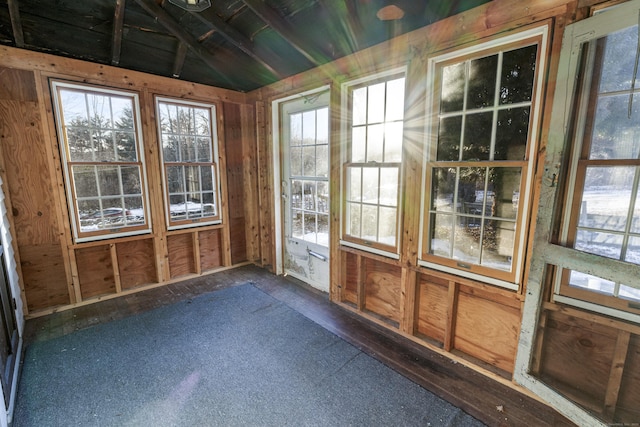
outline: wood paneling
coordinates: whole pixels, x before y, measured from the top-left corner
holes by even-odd
[[[0,100],[8,100],[28,102],[37,102],[37,93],[34,80],[34,76],[32,71],[12,69],[0,67]]]
[[[153,240],[151,239],[136,240],[118,243],[116,245],[117,258],[121,285],[123,290],[131,289],[145,284],[158,283]]]
[[[204,271],[219,267],[223,265],[222,255],[221,232],[218,228],[211,230],[206,230],[198,232],[201,271]]]
[[[21,263],[20,268],[22,269],[27,307],[30,312],[52,307],[69,304],[70,302],[63,256],[59,244],[20,246],[19,250]]]
[[[179,234],[167,236],[167,242],[169,261],[169,265],[171,278],[174,278],[190,274],[196,273],[196,269],[194,256],[193,237],[191,233],[186,233],[182,234]]]
[[[444,343],[447,324],[448,293],[448,281],[440,278],[426,275],[422,275],[419,285],[418,297],[416,301],[417,309],[417,332],[442,343]]]
[[[107,244],[103,245],[76,249],[75,255],[78,266],[78,276],[82,298],[86,299],[106,294],[115,293],[116,289],[115,280],[110,245]]]
[[[624,370],[616,410],[613,419],[614,422],[621,423],[631,423],[640,420],[640,335],[632,335],[627,354],[627,358],[624,364]]]
[[[340,252],[340,256],[343,258],[342,269],[341,267],[343,280],[342,281],[341,297],[343,301],[349,302],[353,304],[357,304],[358,282],[359,280],[358,255],[348,252]]]
[[[400,298],[401,268],[397,266],[366,258],[365,261],[364,283],[365,297],[365,309],[381,316],[394,322],[400,323]]]

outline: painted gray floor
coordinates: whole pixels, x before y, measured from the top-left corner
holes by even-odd
[[[246,284],[222,290],[124,319],[91,327],[58,338],[32,343],[26,350],[13,426],[381,426],[483,426],[480,422],[375,360],[250,284]]]

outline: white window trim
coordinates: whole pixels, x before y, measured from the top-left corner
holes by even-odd
[[[512,262],[515,268],[514,283],[467,271],[446,266],[422,259],[423,249],[426,243],[424,239],[425,215],[425,206],[427,199],[431,195],[431,190],[425,188],[429,150],[423,150],[423,163],[422,184],[423,188],[420,205],[419,246],[419,265],[450,273],[513,290],[517,290],[522,279],[528,231],[524,225],[529,223],[531,193],[533,188],[534,181],[533,177],[539,136],[539,128],[542,112],[545,76],[547,64],[547,55],[549,31],[548,25],[544,25],[465,48],[457,50],[433,57],[429,59],[427,68],[426,95],[427,117],[435,113],[432,109],[437,95],[433,89],[437,74],[436,69],[439,63],[472,55],[472,54],[532,38],[540,37],[537,70],[537,75],[533,90],[537,97],[532,104],[530,123],[534,124],[531,128],[529,152],[529,159],[526,169],[525,197],[520,197],[524,202],[521,208],[524,212],[520,222],[515,224],[521,228],[517,249],[518,257]],[[424,141],[424,147],[429,147],[432,142],[437,140],[437,131],[430,126],[431,121],[427,120]]]
[[[339,210],[340,244],[346,246],[373,253],[394,259],[399,259],[400,248],[402,244],[401,237],[402,222],[401,220],[403,212],[402,198],[398,197],[397,215],[398,215],[396,235],[396,252],[386,251],[349,241],[343,239],[344,235],[344,212],[345,206],[343,190],[346,178],[344,175],[344,166],[348,161],[348,154],[345,143],[349,138],[350,111],[348,107],[349,103],[349,91],[351,87],[401,74],[406,78],[409,67],[405,66],[394,68],[377,73],[350,80],[341,84],[340,127],[340,167],[340,203]],[[399,174],[399,192],[403,185],[404,169],[404,159],[401,160]],[[404,134],[404,125],[406,125],[406,116],[403,119],[403,136]],[[406,101],[407,97],[405,92],[405,114],[406,112]]]
[[[176,98],[156,96],[155,99],[156,117],[158,137],[158,145],[160,156],[160,163],[163,193],[163,209],[167,226],[167,230],[175,230],[221,224],[223,221],[223,211],[221,208],[221,195],[220,166],[218,146],[217,113],[217,108],[216,104],[203,103]],[[213,220],[207,220],[205,219],[187,224],[171,225],[170,213],[168,208],[169,204],[168,195],[163,149],[161,135],[161,124],[159,110],[159,105],[162,102],[206,109],[211,110],[212,153],[213,158],[211,162],[215,164],[216,177],[216,187],[215,192],[217,219]]]
[[[67,207],[71,223],[74,241],[80,243],[123,237],[133,236],[152,233],[152,222],[148,186],[148,179],[144,154],[144,143],[142,130],[140,102],[138,93],[123,90],[113,89],[98,86],[51,80],[51,90],[55,112],[55,118],[63,163],[63,170],[67,199]],[[63,133],[64,125],[60,108],[60,100],[58,96],[58,88],[68,88],[82,91],[99,92],[110,95],[131,97],[135,110],[135,119],[139,161],[141,165],[141,178],[144,182],[143,189],[143,197],[145,209],[145,219],[147,227],[142,229],[127,231],[120,231],[92,236],[78,237],[79,231],[79,225],[76,219],[77,204],[73,200],[72,184],[67,155],[67,141]]]

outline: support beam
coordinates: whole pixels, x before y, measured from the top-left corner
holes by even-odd
[[[293,47],[315,66],[319,66],[333,59],[330,55],[308,46],[300,39],[297,32],[293,30],[289,24],[285,22],[281,16],[267,5],[261,0],[242,0],[255,14],[282,37]]]
[[[120,63],[121,49],[123,28],[125,5],[125,0],[116,0],[116,4],[115,8],[113,26],[112,49],[112,55],[111,64],[116,66]]]
[[[279,79],[285,78],[265,60],[256,53],[253,42],[248,38],[231,26],[218,16],[211,7],[202,12],[196,13],[190,13],[196,18],[213,29],[220,35],[228,41],[272,73],[272,74]]]
[[[19,11],[18,0],[8,0],[8,5],[14,38],[16,47],[20,48],[24,48],[25,44],[24,41],[24,37]]]
[[[218,66],[215,59],[211,53],[199,44],[196,38],[187,32],[176,22],[172,16],[168,13],[153,0],[135,0],[143,9],[153,17],[162,25],[174,36],[182,43],[184,44],[206,64],[210,68],[217,74],[222,77],[233,86],[235,86],[225,75],[218,70]]]
[[[185,43],[179,42],[175,58],[172,73],[173,78],[179,78],[181,74],[184,64],[188,47]]]

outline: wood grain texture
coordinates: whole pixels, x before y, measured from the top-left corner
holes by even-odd
[[[620,387],[616,410],[613,418],[613,422],[622,423],[631,423],[640,420],[640,335],[632,335],[630,341],[627,353],[625,366]]]
[[[158,282],[153,240],[148,238],[118,243],[116,244],[117,256],[121,285],[123,290],[131,289],[145,284],[156,283]]]
[[[364,309],[374,313],[399,324],[400,320],[400,307],[399,309],[400,297],[401,268],[397,266],[379,262],[365,257],[364,261],[365,265],[364,267],[365,273],[364,282],[365,302]]]
[[[81,294],[83,300],[106,294],[116,293],[115,279],[110,246],[106,244],[102,246],[96,246],[81,248],[75,250],[76,259],[79,266],[78,275]]]
[[[448,300],[448,281],[436,277],[425,275],[421,275],[417,302],[417,332],[435,340],[440,343],[444,343],[447,318]]]
[[[342,276],[343,280],[341,286],[341,295],[342,301],[349,302],[353,304],[357,304],[358,282],[359,278],[358,269],[358,256],[355,254],[347,252],[340,252],[340,255],[343,260],[342,264]]]
[[[193,237],[191,233],[184,233],[167,236],[167,244],[169,259],[169,265],[171,278],[174,278],[194,273],[196,271],[193,247]]]
[[[48,245],[22,245],[19,249],[21,268],[23,276],[26,301],[29,312],[37,311],[43,309],[71,303],[68,289],[62,251],[59,244],[50,244]]]
[[[200,264],[202,272],[222,266],[223,262],[222,258],[221,237],[221,231],[218,229],[214,229],[208,230],[199,231],[198,236],[199,242]]]

